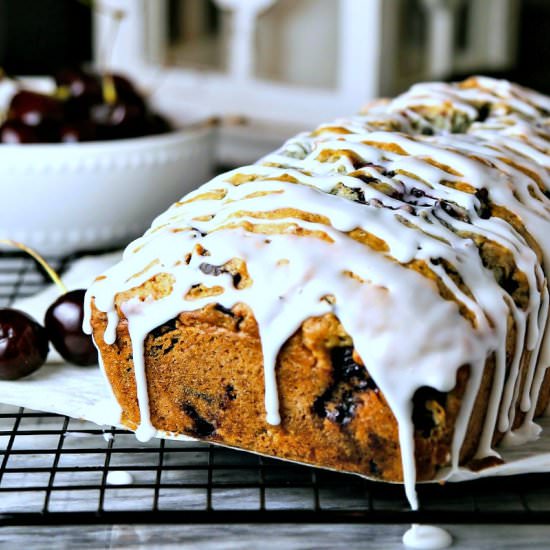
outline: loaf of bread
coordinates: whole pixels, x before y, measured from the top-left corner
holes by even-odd
[[[494,446],[519,444],[536,438],[540,431],[534,419],[545,411],[550,397],[547,275],[550,271],[550,98],[507,82],[478,77],[455,84],[420,84],[394,100],[374,102],[358,116],[333,122],[297,136],[257,163],[219,175],[160,214],[146,234],[128,246],[121,262],[96,280],[87,295],[88,319],[108,381],[122,409],[122,422],[145,440],[159,432],[181,434],[267,455],[404,484],[411,504],[416,507],[415,481],[434,479],[447,468],[484,468],[502,461]]]

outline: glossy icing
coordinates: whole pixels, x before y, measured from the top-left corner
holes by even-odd
[[[280,423],[275,367],[279,350],[306,318],[332,312],[338,317],[398,421],[406,493],[413,508],[417,507],[411,398],[419,387],[428,386],[447,393],[455,386],[458,367],[470,364],[470,375],[453,439],[451,468],[458,469],[460,452],[487,358],[495,356],[495,376],[476,459],[499,454],[491,447],[495,430],[504,431],[506,444],[517,444],[539,436],[533,416],[546,367],[550,364],[547,278],[550,269],[550,251],[545,243],[550,226],[548,155],[550,136],[543,119],[550,110],[549,98],[507,83],[481,78],[458,86],[438,83],[418,85],[397,99],[377,105],[362,115],[337,121],[291,139],[277,151],[255,164],[222,174],[191,193],[158,217],[144,236],[127,246],[123,260],[88,290],[88,303],[93,296],[97,308],[108,315],[105,343],[114,343],[118,321],[115,295],[141,285],[156,275],[169,274],[172,286],[169,295],[156,299],[130,299],[120,306],[129,324],[141,420],[136,436],[143,440],[156,435],[150,420],[143,354],[144,337],[154,328],[184,312],[215,302],[229,308],[240,302],[249,305],[258,323],[264,360],[266,422]],[[483,262],[480,249],[487,242],[508,251],[528,290],[521,304],[512,287],[497,283],[494,272]],[[230,273],[204,271],[204,263],[219,267],[236,258],[245,262],[249,284],[236,285]],[[189,292],[200,284],[215,290],[191,300]],[[514,345],[509,358],[505,350],[511,322],[515,329]],[[444,299],[434,280],[451,292],[453,299]],[[512,429],[518,410],[526,414],[519,427]],[[427,277],[411,267],[420,265],[432,275]],[[448,134],[460,122],[462,134]],[[489,103],[489,115],[481,117],[480,112]],[[544,248],[540,259],[534,242]]]

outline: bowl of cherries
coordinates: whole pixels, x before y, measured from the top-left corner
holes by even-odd
[[[186,118],[186,125],[176,124],[158,112],[144,94],[127,78],[119,74],[96,74],[79,70],[64,70],[48,80],[51,84],[38,89],[24,79],[13,79],[0,75],[0,184],[3,206],[0,221],[0,236],[24,242],[44,254],[61,255],[80,250],[96,250],[125,244],[142,233],[157,214],[209,177],[212,164],[212,127],[195,114]]]

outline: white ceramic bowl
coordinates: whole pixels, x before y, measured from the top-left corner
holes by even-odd
[[[212,127],[201,126],[159,135],[122,140],[73,144],[46,144],[0,145],[0,236],[14,239],[34,248],[43,254],[58,256],[81,250],[97,250],[125,244],[146,230],[154,218],[183,195],[208,179],[213,166]]]

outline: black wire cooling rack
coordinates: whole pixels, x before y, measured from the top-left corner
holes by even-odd
[[[550,523],[550,475],[535,475],[490,479],[458,484],[431,484],[418,487],[421,510],[410,511],[400,486],[370,482],[361,478],[288,463],[203,443],[157,440],[139,444],[133,434],[116,428],[102,429],[91,423],[56,415],[0,405],[0,525],[40,525],[134,523],[225,523],[283,522],[300,523]],[[16,253],[2,253],[0,257],[0,307],[8,305],[17,297],[33,294],[48,281],[31,260]],[[53,267],[63,270],[74,258],[52,259]]]

